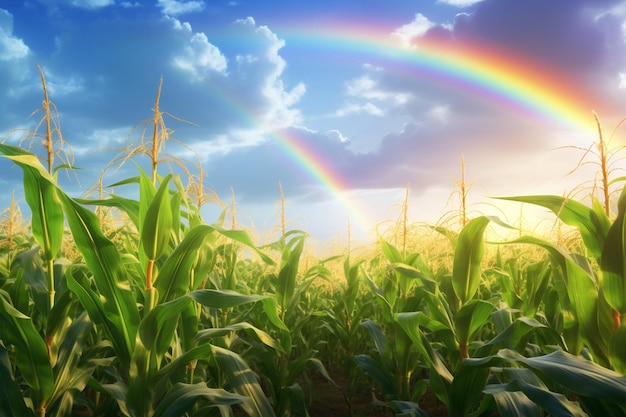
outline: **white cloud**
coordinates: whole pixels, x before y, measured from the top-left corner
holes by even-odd
[[[349,142],[349,138],[343,135],[342,131],[335,129],[333,129],[329,131],[328,130],[327,135],[338,140],[340,143],[344,143]]]
[[[447,4],[459,7],[465,7],[470,6],[474,4],[482,2],[484,0],[438,0],[437,3],[440,3]]]
[[[170,21],[171,22],[174,29],[178,30],[182,30],[186,31],[190,33],[192,32],[192,28],[189,22],[182,22],[178,19],[174,17],[167,15],[166,14],[165,19]]]
[[[430,29],[436,25],[432,22],[426,17],[420,13],[417,13],[411,23],[402,26],[395,30],[392,35],[400,38],[404,45],[410,46],[413,39],[417,38],[423,35]]]
[[[23,40],[13,36],[13,15],[4,9],[0,9],[0,61],[10,61],[22,59],[29,55],[30,51],[28,47]]]
[[[336,111],[334,116],[343,117],[352,114],[364,113],[379,117],[384,116],[384,111],[372,103],[368,102],[369,103],[361,104],[349,103]]]
[[[162,9],[164,14],[172,16],[188,13],[201,11],[204,7],[204,2],[195,0],[189,1],[167,0],[158,0],[158,4]]]
[[[232,128],[227,133],[221,134],[211,139],[199,142],[194,144],[193,149],[202,156],[202,160],[214,155],[225,155],[235,150],[240,149],[257,146],[265,140],[265,136],[264,132],[257,129],[244,129]]]
[[[386,91],[380,88],[378,82],[374,80],[368,75],[365,75],[347,83],[347,94],[354,97],[359,97],[371,100],[373,99],[383,101],[390,101],[397,105],[405,104],[410,99],[411,95],[410,93],[403,93]]]
[[[173,65],[184,71],[188,72],[195,80],[203,80],[211,73],[219,73],[226,74],[227,62],[226,58],[217,47],[211,44],[205,34],[201,32],[193,35],[190,40],[188,45],[184,49],[184,53],[174,58]]]
[[[246,85],[258,82],[258,86],[250,86],[256,89],[260,85],[260,93],[265,106],[260,112],[259,116],[262,122],[273,128],[282,128],[298,124],[301,120],[301,112],[293,107],[306,92],[306,87],[303,83],[299,83],[289,91],[281,78],[286,67],[286,63],[279,53],[285,42],[281,39],[266,26],[257,26],[254,18],[248,17],[244,19],[239,19],[234,23],[242,26],[242,30],[252,31],[250,45],[253,49],[237,56],[238,73]]]
[[[622,72],[620,72],[619,75],[619,83],[618,88],[622,89],[626,89],[626,73]]]
[[[116,0],[71,0],[69,3],[70,6],[85,9],[97,9],[114,5]]]

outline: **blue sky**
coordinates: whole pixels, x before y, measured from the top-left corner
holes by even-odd
[[[460,173],[461,154],[465,157],[467,179],[474,182],[472,198],[481,203],[493,195],[562,194],[594,176],[592,171],[566,176],[583,154],[572,149],[556,149],[565,145],[588,146],[596,137],[559,126],[544,118],[522,115],[470,93],[412,75],[386,59],[379,45],[341,43],[340,33],[351,28],[413,48],[430,35],[492,45],[569,77],[573,89],[593,90],[596,101],[588,109],[604,109],[600,115],[608,132],[626,112],[626,2],[607,0],[483,0],[299,2],[213,1],[32,0],[0,4],[0,133],[7,143],[18,143],[23,134],[13,130],[33,127],[40,115],[28,116],[41,105],[42,95],[37,63],[44,71],[50,95],[59,110],[63,137],[72,147],[80,181],[63,179],[63,186],[74,195],[84,195],[116,153],[105,149],[124,146],[134,125],[150,117],[159,78],[163,78],[161,109],[194,125],[166,118],[175,138],[198,151],[208,184],[228,204],[233,189],[238,203],[238,220],[266,236],[278,228],[279,181],[286,196],[289,227],[305,229],[320,240],[345,235],[349,217],[356,237],[371,237],[377,223],[397,218],[406,185],[410,184],[411,221],[435,221],[456,204],[447,200]],[[342,178],[346,188],[339,194],[325,187],[286,152],[275,132],[291,132]],[[0,160],[0,183],[6,191],[0,198],[0,207],[7,207],[12,189],[21,203],[21,171]],[[118,172],[107,174],[108,183],[136,174],[130,164]],[[182,147],[172,144],[165,151],[177,156],[196,158]],[[206,211],[206,221],[211,224],[218,212],[217,206]],[[336,43],[323,37],[324,31],[337,34]],[[489,206],[477,206],[476,210],[489,211]],[[353,220],[357,211],[364,221]],[[615,142],[624,142],[619,131]]]

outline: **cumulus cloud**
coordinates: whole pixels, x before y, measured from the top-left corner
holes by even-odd
[[[410,45],[413,39],[417,38],[424,35],[428,30],[435,26],[435,23],[431,22],[427,17],[420,13],[417,13],[414,18],[411,22],[400,27],[395,30],[392,35],[397,37],[406,45]]]
[[[4,9],[0,9],[0,61],[12,61],[24,58],[29,54],[30,50],[23,40],[18,38],[13,35],[13,15]]]
[[[227,62],[226,58],[217,47],[211,44],[204,33],[195,33],[189,41],[188,45],[186,45],[182,54],[173,58],[173,65],[182,70],[188,73],[196,80],[202,81],[206,78],[207,74],[215,72],[225,74],[227,69]]]
[[[262,107],[257,107],[260,111],[255,115],[265,124],[273,128],[281,128],[298,124],[301,120],[301,114],[299,110],[293,107],[302,97],[306,92],[306,85],[300,82],[290,89],[285,86],[282,76],[286,66],[286,62],[280,54],[280,50],[286,43],[281,39],[266,26],[262,25],[258,26],[252,17],[235,21],[239,29],[251,35],[247,50],[240,52],[237,56],[237,70],[239,86],[245,86],[251,91],[257,91],[261,93],[257,98]]]
[[[202,11],[205,5],[203,1],[189,0],[191,1],[165,0],[159,0],[158,3],[162,10],[165,15],[175,16],[183,14]]]
[[[360,97],[367,99],[373,99],[383,101],[391,102],[395,104],[405,104],[410,98],[411,94],[408,90],[404,92],[400,92],[386,89],[380,86],[379,81],[372,79],[368,74],[349,81],[346,86],[346,92],[349,96]]]

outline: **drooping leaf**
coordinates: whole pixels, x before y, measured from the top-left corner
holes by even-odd
[[[218,366],[228,380],[228,383],[235,393],[251,399],[251,403],[243,403],[241,406],[248,415],[252,417],[270,417],[275,416],[274,411],[263,391],[256,375],[241,357],[232,351],[215,346],[213,346],[212,350]]]
[[[282,346],[272,338],[269,334],[247,322],[239,322],[225,327],[213,328],[199,330],[196,337],[196,343],[202,343],[212,339],[222,337],[233,332],[244,331],[252,335],[253,338],[257,341],[280,352],[283,351]]]
[[[229,407],[236,404],[248,403],[252,402],[249,398],[229,392],[223,389],[210,388],[203,382],[196,384],[188,384],[178,383],[170,388],[155,410],[153,417],[179,417],[184,415],[198,400],[202,399],[207,401],[214,406],[225,405]]]
[[[600,399],[626,407],[626,377],[616,372],[601,366],[593,362],[559,350],[543,356],[527,358],[515,352],[508,350],[499,350],[498,356],[509,361],[521,363],[534,370],[538,371],[566,389],[582,396]]]
[[[365,373],[367,376],[380,385],[383,391],[388,399],[397,399],[399,398],[397,386],[394,376],[378,362],[368,355],[360,354],[354,357],[357,363]]]
[[[260,301],[271,296],[267,295],[253,295],[242,294],[234,291],[224,290],[205,289],[203,290],[197,290],[191,292],[187,295],[202,305],[213,308],[228,308],[238,306],[244,304]]]
[[[46,170],[35,155],[21,148],[0,143],[0,152],[21,167],[24,173],[24,196],[31,210],[32,231],[33,235],[42,248],[47,261],[55,258],[61,246],[63,235],[63,211],[57,194],[58,190],[52,177]]]
[[[568,198],[550,195],[537,195],[533,196],[500,197],[500,199],[527,203],[542,206],[552,211],[566,224],[578,228],[584,243],[587,248],[594,257],[599,258],[610,226],[610,221],[602,209],[599,210],[595,204],[593,208],[588,207],[582,203]]]

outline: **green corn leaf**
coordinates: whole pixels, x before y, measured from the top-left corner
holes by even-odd
[[[540,417],[544,415],[539,406],[529,399],[524,393],[517,390],[510,390],[511,386],[503,383],[501,384],[491,384],[486,386],[484,392],[485,394],[493,396],[499,412],[502,417],[515,417],[519,416]],[[504,368],[502,373],[506,375],[507,379],[516,381],[520,380],[540,388],[546,388],[545,384],[529,369],[521,368]]]
[[[54,386],[54,378],[52,368],[48,359],[46,345],[36,329],[31,319],[14,308],[5,297],[5,293],[0,293],[0,336],[0,340],[15,346],[15,363],[22,377],[31,389],[33,402],[36,408],[46,404],[52,394]]]
[[[588,415],[581,409],[579,405],[569,400],[562,394],[551,392],[546,387],[541,387],[518,380],[515,380],[506,385],[510,391],[521,391],[535,404],[539,406],[552,417],[587,417]]]
[[[102,304],[105,310],[107,321],[110,325],[109,330],[119,337],[114,339],[116,351],[121,360],[128,366],[130,361],[130,353],[134,348],[136,333],[139,322],[139,314],[135,299],[130,288],[130,283],[121,257],[113,243],[102,234],[95,214],[87,210],[62,193],[62,201],[73,238],[86,263],[94,277],[97,287],[104,300]]]
[[[243,244],[249,248],[257,254],[263,261],[265,263],[269,265],[273,265],[274,261],[267,255],[257,248],[252,241],[250,237],[245,231],[237,230],[229,230],[221,228],[216,225],[210,226],[217,232],[222,235],[232,240]]]
[[[375,348],[380,355],[383,361],[388,361],[389,341],[378,324],[372,320],[364,320],[361,324],[361,326],[367,329],[373,340]],[[385,362],[385,367],[389,369],[392,367],[390,362]]]
[[[484,251],[483,234],[490,220],[489,218],[482,216],[472,220],[464,227],[459,235],[455,249],[452,283],[455,293],[462,305],[468,302],[475,294],[479,286],[482,272],[481,267],[481,263]]]
[[[159,294],[159,300],[161,303],[179,298],[188,292],[192,285],[191,278],[193,276],[192,272],[197,263],[200,252],[206,253],[211,252],[211,248],[206,244],[208,236],[215,231],[212,227],[204,225],[200,225],[189,230],[181,242],[168,257],[161,267],[157,278],[154,283],[155,288],[158,288]]]
[[[487,323],[491,313],[495,310],[495,306],[488,302],[481,300],[472,300],[461,308],[455,317],[455,329],[457,337],[459,343],[467,345],[474,333]]]
[[[601,206],[600,208],[595,200],[592,209],[577,201],[563,197],[548,195],[501,197],[500,199],[527,203],[542,206],[554,212],[564,223],[579,229],[581,236],[586,247],[594,257],[599,258],[601,254],[605,239],[610,226],[610,221]]]
[[[206,289],[189,292],[187,295],[202,305],[213,308],[221,308],[219,309],[234,307],[244,304],[258,302],[271,296],[267,295],[248,295],[228,290],[223,290]]]
[[[2,387],[0,390],[0,417],[12,417],[17,416],[34,417],[33,411],[26,406],[20,387],[14,379],[8,353],[4,345],[0,342],[0,386]]]
[[[169,175],[163,179],[158,190],[149,205],[145,214],[141,235],[141,241],[144,252],[148,259],[152,260],[156,260],[164,253],[168,246],[172,232],[172,209],[170,204],[168,183],[173,176]]]
[[[153,412],[153,407],[155,395],[155,391],[158,385],[152,381],[157,376],[158,366],[156,355],[152,355],[139,339],[134,347],[132,354],[130,367],[128,373],[128,382],[127,391],[125,399],[126,407],[131,417],[139,417],[150,416]]]
[[[574,310],[575,318],[582,334],[598,361],[608,362],[607,352],[608,348],[608,342],[612,325],[611,314],[606,305],[599,302],[599,293],[598,286],[587,268],[583,268],[575,259],[553,244],[537,238],[529,237],[524,237],[515,240],[510,243],[528,243],[540,246],[548,251],[562,271],[565,281],[564,289],[571,306]]]
[[[613,369],[625,375],[626,375],[626,323],[622,322],[621,326],[615,331],[611,335],[609,342],[609,359]]]
[[[285,324],[280,318],[278,312],[278,307],[275,298],[269,297],[261,300],[267,319],[275,326],[280,329],[288,331],[289,329]]]
[[[436,374],[438,377],[440,386],[449,386],[452,382],[453,376],[444,362],[420,329],[422,325],[431,331],[436,333],[438,337],[444,340],[448,340],[446,344],[450,349],[456,349],[454,341],[454,336],[451,329],[441,323],[430,319],[427,315],[421,312],[414,312],[398,313],[396,316],[396,321],[412,341],[414,345],[428,362],[429,366],[432,370],[431,381]]]
[[[524,275],[526,282],[526,294],[523,299],[524,307],[524,313],[526,316],[533,317],[539,309],[544,295],[549,283],[550,283],[551,271],[548,260],[544,260],[530,265],[526,268],[526,274]]]
[[[466,417],[471,409],[479,402],[484,388],[488,379],[490,372],[489,368],[478,368],[467,366],[464,361],[455,371],[454,378],[450,387],[449,397],[448,412],[448,417]]]
[[[206,383],[190,384],[177,383],[171,388],[168,391],[155,410],[153,417],[179,417],[185,415],[199,399],[207,400],[214,407],[224,405],[229,407],[233,405],[247,403],[247,407],[251,407],[249,398],[229,392],[223,389],[209,388]]]
[[[502,384],[498,385],[487,385],[485,388],[484,393],[492,396],[495,402],[500,416],[503,417],[518,417],[522,416],[527,417],[544,417],[544,414],[539,407],[524,394],[525,393],[514,391],[512,392],[508,390],[506,385]]]
[[[280,352],[284,352],[282,346],[266,332],[254,326],[247,322],[239,322],[225,327],[205,329],[197,332],[196,341],[199,344],[207,341],[211,339],[225,336],[233,332],[243,331],[249,334],[257,341]]]
[[[166,364],[159,369],[154,379],[153,380],[155,385],[159,384],[164,380],[175,374],[177,374],[185,370],[190,362],[196,360],[210,360],[213,356],[212,345],[207,343],[199,345],[193,347],[184,352],[172,359],[172,361]]]
[[[260,385],[256,375],[241,357],[232,351],[214,346],[212,346],[212,351],[219,368],[224,374],[228,381],[228,383],[235,393],[252,399],[251,403],[246,403],[240,404],[249,417],[269,417],[276,416]]]
[[[194,342],[198,331],[198,326],[199,322],[195,303],[190,303],[185,310],[181,313],[180,324],[178,331],[181,341],[183,351],[188,351],[194,346]]]
[[[299,264],[304,247],[306,235],[300,234],[294,237],[286,244],[282,254],[281,266],[276,283],[276,295],[278,303],[281,309],[282,314],[285,314],[292,300],[295,289]]]
[[[130,199],[116,195],[112,195],[110,198],[102,200],[78,199],[80,198],[74,199],[77,203],[85,205],[90,205],[108,207],[113,207],[118,209],[127,214],[129,219],[138,230],[140,229],[139,218],[139,202],[135,200]]]
[[[62,400],[64,396],[74,390],[77,392],[83,391],[96,367],[96,363],[81,363],[82,355],[84,351],[87,347],[92,325],[86,313],[83,313],[73,320],[61,344],[57,357],[57,361],[54,368],[55,380],[54,390],[50,399],[51,404],[58,400]],[[71,413],[71,408],[68,414]]]
[[[600,399],[622,406],[626,406],[626,377],[616,372],[601,366],[593,362],[559,350],[544,356],[527,358],[510,350],[499,350],[498,356],[508,361],[521,363],[547,377],[552,381],[577,394],[582,396]]]
[[[47,280],[47,276],[44,267],[39,248],[37,247],[24,251],[15,256],[14,261],[22,267],[23,271],[23,278],[26,283],[32,299],[38,311],[42,314],[46,315],[50,309],[49,286]]]
[[[112,188],[121,186],[126,185],[135,184],[139,184],[141,180],[139,175],[135,177],[130,177],[114,183],[107,186],[107,188]],[[142,173],[144,172],[140,170],[141,174]]]
[[[140,224],[142,228],[144,222],[140,220],[145,218],[148,210],[151,204],[154,200],[157,190],[155,186],[150,179],[143,170],[139,169],[140,175],[138,179],[139,187],[139,214]],[[141,236],[142,230],[140,227],[139,232]]]
[[[625,220],[626,212],[626,188],[624,188],[618,202],[618,215],[608,232],[602,254],[600,264],[603,276],[603,293],[610,306],[622,315],[626,314],[626,224]]]
[[[354,357],[356,362],[366,374],[370,378],[374,381],[379,384],[388,399],[398,399],[399,397],[396,381],[394,375],[387,369],[368,355],[361,354]]]
[[[511,347],[520,351],[524,351],[529,340],[536,332],[541,331],[548,333],[548,336],[552,336],[555,342],[559,342],[560,335],[535,319],[524,317],[520,317],[515,320],[502,331],[500,332],[492,339],[483,344],[477,351],[477,356],[485,356],[490,354],[502,347]],[[501,315],[500,310],[493,314]]]
[[[26,201],[31,210],[32,231],[33,235],[43,250],[47,261],[55,258],[61,246],[63,235],[63,214],[54,180],[46,170],[35,155],[21,148],[0,143],[0,152],[10,159],[22,168],[24,173],[24,192]]]
[[[150,310],[142,320],[139,326],[138,333],[143,344],[150,354],[163,355],[169,348],[177,326],[179,315],[186,309],[192,300],[186,297],[182,297],[156,306]]]
[[[399,250],[385,240],[381,238],[380,241],[381,248],[383,253],[387,259],[391,264],[399,264],[404,262],[402,255]]]

